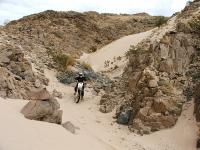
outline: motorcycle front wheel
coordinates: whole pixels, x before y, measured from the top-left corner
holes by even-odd
[[[80,103],[79,102],[81,98],[81,92],[82,91],[78,90],[78,94],[76,98],[76,103]]]

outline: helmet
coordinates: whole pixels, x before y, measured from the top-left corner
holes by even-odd
[[[83,74],[82,72],[81,72],[79,72],[79,76],[81,76],[82,78]]]

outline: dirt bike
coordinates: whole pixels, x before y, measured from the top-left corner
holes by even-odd
[[[84,83],[83,82],[79,82],[77,87],[77,91],[78,93],[76,97],[76,103],[80,103],[78,102],[83,99],[84,85]]]

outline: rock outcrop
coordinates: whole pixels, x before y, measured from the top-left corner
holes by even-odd
[[[7,36],[3,31],[1,36],[0,34],[0,81],[1,79],[0,86],[0,96],[3,97],[14,98],[18,98],[27,99],[27,91],[34,88],[39,88],[43,85],[47,85],[48,84],[48,80],[41,74],[34,73],[32,69],[31,63],[26,59],[21,47],[17,46],[11,42],[10,41],[9,36]],[[36,86],[35,82],[39,82],[40,84]]]
[[[22,112],[26,118],[37,120],[45,121],[54,123],[61,124],[62,120],[62,111],[58,109],[60,108],[59,104],[56,99],[51,98],[51,96],[47,90],[43,87],[48,85],[48,80],[43,74],[33,70],[31,62],[27,59],[22,47],[14,43],[10,37],[4,32],[0,30],[1,33],[0,38],[0,92],[0,96],[4,98],[21,99],[32,100],[23,108]]]

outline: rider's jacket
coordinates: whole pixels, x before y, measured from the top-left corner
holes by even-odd
[[[86,81],[86,78],[84,76],[80,77],[82,76],[78,76],[74,78],[76,79],[75,80],[79,81],[77,82],[82,82]]]

